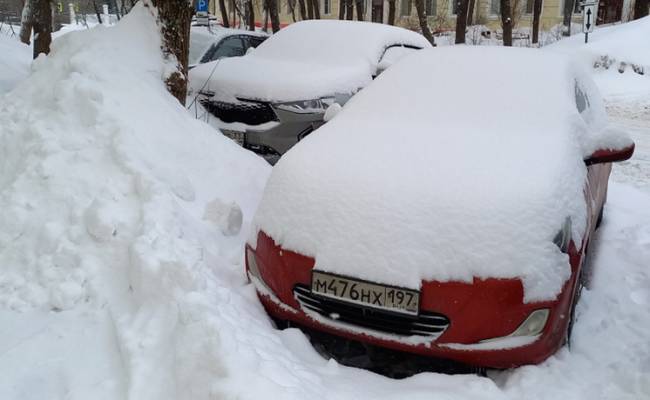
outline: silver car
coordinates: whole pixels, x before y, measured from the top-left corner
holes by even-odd
[[[365,22],[326,20],[311,20],[293,24],[274,35],[245,57],[226,59],[198,66],[190,72],[190,83],[193,91],[198,94],[198,102],[214,120],[216,125],[224,134],[249,149],[263,156],[273,164],[296,143],[325,123],[325,114],[329,107],[339,108],[376,76],[398,60],[420,49],[432,46],[419,34],[397,27]]]

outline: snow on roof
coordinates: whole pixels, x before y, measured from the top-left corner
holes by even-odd
[[[605,117],[591,118],[588,124],[576,108],[575,91],[578,70],[564,57],[527,49],[453,47],[424,50],[395,65],[352,99],[338,116],[291,149],[274,168],[254,223],[283,247],[315,258],[317,269],[354,276],[373,281],[418,288],[422,280],[471,281],[473,277],[523,278],[526,301],[554,299],[570,274],[567,255],[560,252],[552,240],[569,216],[572,221],[574,240],[579,242],[586,223],[583,189],[586,171],[580,139],[605,125]],[[605,113],[596,93],[590,92],[595,115]]]
[[[225,100],[231,100],[235,97],[273,101],[305,100],[340,93],[352,93],[368,84],[376,73],[379,61],[388,46],[401,45],[426,48],[431,46],[422,35],[402,28],[367,22],[330,20],[309,20],[292,24],[272,36],[250,54],[243,57],[220,60],[218,65],[211,63],[199,66],[190,72],[190,80],[194,87],[200,88],[209,80],[206,88],[217,93],[216,97]]]

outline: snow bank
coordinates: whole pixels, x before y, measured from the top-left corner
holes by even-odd
[[[216,100],[233,101],[235,97],[268,101],[292,101],[313,99],[338,93],[345,94],[352,93],[369,84],[377,71],[378,63],[386,48],[392,45],[407,45],[422,48],[432,47],[424,37],[416,33],[402,28],[366,22],[327,20],[310,20],[292,24],[274,35],[245,57],[232,58],[202,65],[193,69],[190,74],[193,87],[198,91],[208,82],[204,89],[216,91]]]
[[[589,42],[584,44],[584,35],[575,35],[557,42],[543,49],[568,54],[576,58],[586,67],[593,68],[593,76],[604,95],[608,96],[624,94],[628,96],[635,95],[649,96],[650,91],[650,30],[650,16],[635,21],[599,28],[589,35]]]
[[[30,47],[20,42],[17,36],[14,37],[0,33],[0,95],[11,90],[16,84],[27,76],[32,58],[32,51]]]
[[[163,62],[159,34],[148,9],[138,5],[117,27],[71,32],[54,41],[50,57],[42,56],[34,62],[31,75],[8,96],[0,98],[0,319],[2,366],[0,398],[92,398],[174,399],[207,397],[210,382],[218,368],[216,358],[204,366],[196,354],[214,351],[219,338],[208,319],[213,294],[205,294],[213,272],[228,276],[233,270],[242,283],[241,244],[270,169],[264,160],[244,150],[194,118],[167,93],[162,78],[170,67]],[[23,357],[11,350],[21,342],[8,340],[22,334],[9,328],[15,324],[26,331],[46,332],[30,342],[46,354],[26,350]],[[45,343],[63,335],[60,352]],[[95,337],[97,348],[92,349],[88,337]]]
[[[422,280],[457,281],[471,282],[474,277],[523,278],[526,301],[554,299],[571,273],[568,258],[552,241],[568,217],[572,222],[574,240],[580,246],[586,219],[583,189],[587,170],[582,160],[602,144],[616,148],[629,144],[629,138],[607,130],[605,111],[592,84],[580,79],[580,89],[591,95],[591,111],[577,112],[575,93],[579,73],[566,58],[528,49],[464,47],[426,50],[417,53],[387,71],[351,100],[338,116],[286,154],[274,168],[255,220],[255,228],[263,230],[284,248],[314,257],[318,269],[388,284],[419,288]],[[490,80],[473,70],[479,61],[484,71],[491,71]],[[471,88],[471,93],[458,90],[461,86]]]

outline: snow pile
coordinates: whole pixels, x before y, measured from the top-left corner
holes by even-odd
[[[575,57],[586,66],[595,69],[593,75],[604,95],[617,95],[623,93],[627,95],[636,93],[647,96],[650,91],[650,31],[650,16],[631,22],[599,28],[589,35],[589,42],[584,44],[584,35],[575,35],[557,42],[544,48],[549,50],[569,54]]]
[[[474,277],[523,278],[526,301],[554,299],[571,273],[567,257],[552,241],[567,219],[571,218],[573,237],[579,247],[585,227],[586,214],[583,190],[587,170],[582,159],[601,146],[618,148],[630,144],[629,139],[612,130],[605,130],[606,116],[594,88],[581,78],[567,58],[528,49],[466,47],[425,50],[418,52],[381,75],[376,81],[357,95],[333,120],[290,150],[275,167],[255,218],[255,228],[263,230],[284,248],[315,258],[315,268],[383,283],[419,289],[422,280],[471,282]],[[576,106],[576,84],[591,97],[591,111],[580,114]],[[473,71],[478,62],[486,70],[493,71],[489,80]],[[473,88],[470,96],[459,90],[460,86]],[[530,76],[544,77],[532,82]],[[598,136],[589,136],[594,132],[605,132]]]
[[[343,94],[353,93],[370,83],[377,70],[380,59],[387,47],[395,45],[406,45],[421,48],[431,47],[423,36],[405,29],[387,25],[363,22],[330,20],[310,20],[292,24],[274,35],[245,57],[227,59],[203,65],[193,69],[190,74],[193,87],[198,90],[207,82],[205,89],[217,92],[215,98],[220,100],[233,101],[235,97],[272,101],[293,101],[313,99],[338,93]]]
[[[32,51],[30,47],[20,42],[17,36],[12,36],[0,34],[0,95],[11,90],[18,82],[26,77],[29,71],[29,66],[32,60]]]
[[[0,100],[0,317],[3,362],[0,398],[111,398],[157,399],[194,398],[211,390],[207,382],[218,374],[216,357],[204,366],[198,354],[213,354],[219,338],[207,316],[212,312],[215,283],[209,283],[214,271],[226,279],[233,273],[242,282],[241,245],[270,169],[264,160],[244,150],[194,118],[167,93],[162,78],[170,69],[162,60],[159,36],[149,10],[139,5],[116,27],[69,33],[53,42],[51,55],[34,61],[31,76]],[[11,329],[14,325],[34,334],[33,349],[21,356],[11,350],[25,339]]]

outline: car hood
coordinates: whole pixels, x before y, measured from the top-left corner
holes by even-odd
[[[259,57],[252,55],[230,58],[200,65],[190,71],[190,86],[194,92],[207,92],[214,93],[214,100],[233,101],[237,98],[274,102],[282,102],[315,99],[336,94],[351,94],[370,83],[374,72],[365,64],[343,66],[319,65],[307,63],[287,62]]]

